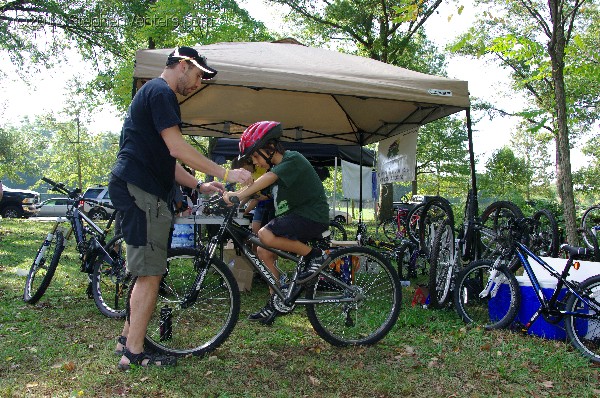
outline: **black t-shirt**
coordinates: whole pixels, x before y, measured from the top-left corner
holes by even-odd
[[[174,185],[175,177],[175,161],[160,134],[164,129],[181,125],[180,109],[175,93],[161,77],[145,83],[136,94],[129,107],[122,129],[120,141],[120,149],[117,156],[117,161],[112,171],[114,175],[148,192],[168,201]]]

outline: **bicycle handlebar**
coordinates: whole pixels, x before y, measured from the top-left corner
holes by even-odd
[[[52,190],[59,192],[66,195],[71,199],[76,200],[81,200],[86,202],[103,206],[111,209],[115,209],[115,207],[109,204],[106,204],[96,200],[92,199],[85,198],[81,196],[81,192],[79,188],[74,188],[73,190],[69,190],[63,183],[58,183],[47,177],[42,177],[41,179],[52,186]]]

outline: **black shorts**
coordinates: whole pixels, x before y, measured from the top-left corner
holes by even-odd
[[[322,237],[323,232],[328,229],[328,225],[324,224],[308,219],[296,214],[285,214],[271,220],[265,227],[271,231],[274,235],[298,241],[305,242]]]

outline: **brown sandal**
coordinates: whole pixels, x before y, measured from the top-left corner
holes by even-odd
[[[173,356],[166,355],[162,355],[155,353],[150,354],[145,352],[142,352],[138,354],[134,354],[130,352],[127,348],[124,347],[123,354],[130,362],[127,364],[118,363],[118,368],[121,370],[129,370],[133,366],[139,366],[141,367],[156,366],[160,367],[165,366],[175,366],[177,363],[177,358]],[[144,363],[145,359],[148,361]]]

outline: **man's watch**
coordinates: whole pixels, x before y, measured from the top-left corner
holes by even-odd
[[[203,183],[203,182],[199,180],[195,188],[195,189],[199,191],[201,186]]]

